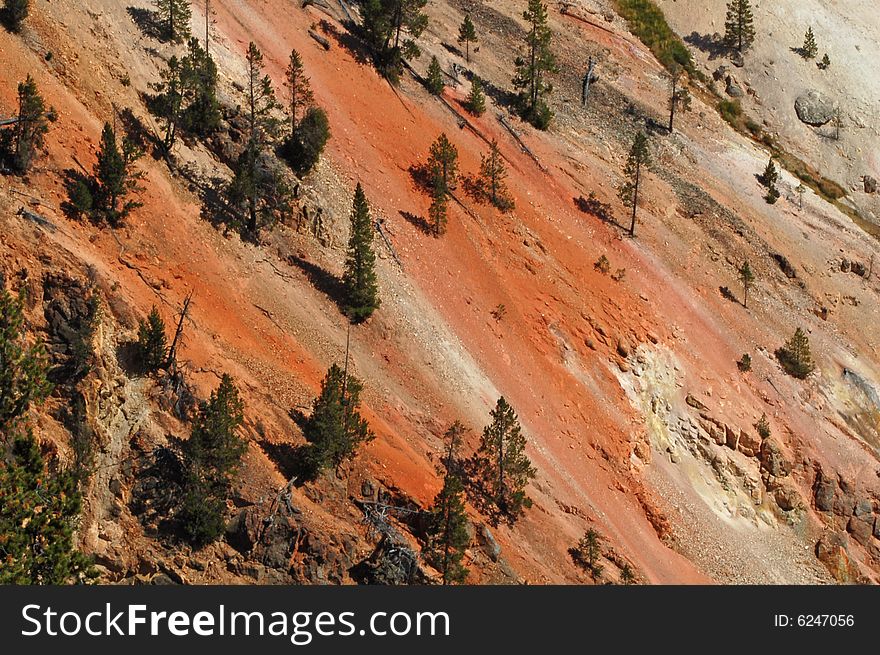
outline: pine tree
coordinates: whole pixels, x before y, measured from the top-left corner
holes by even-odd
[[[546,75],[557,72],[556,59],[550,49],[552,34],[548,24],[548,14],[546,5],[539,0],[528,0],[528,9],[522,14],[529,26],[526,38],[526,54],[515,60],[516,72],[513,81],[514,87],[520,90],[519,99],[520,112],[523,118],[542,130],[548,127],[553,115],[544,98],[552,92],[552,85],[546,81]]]
[[[179,43],[190,37],[190,30],[191,8],[189,0],[155,0],[156,13],[163,32],[163,36],[168,42]]]
[[[513,523],[532,503],[526,494],[525,489],[530,480],[535,477],[536,471],[525,453],[526,438],[522,435],[518,418],[512,408],[502,396],[490,414],[492,422],[484,428],[479,448],[473,459],[473,469],[485,502],[493,513],[497,513],[507,518],[508,522]]]
[[[310,473],[314,475],[332,466],[338,466],[348,459],[354,456],[358,448],[374,438],[365,419],[359,413],[360,397],[363,387],[362,383],[334,363],[323,379],[319,396],[313,401],[312,412],[303,429],[303,434],[310,445],[307,457]]]
[[[434,235],[439,237],[446,232],[448,200],[447,193],[442,187],[436,186],[431,189],[431,195],[432,201],[429,207],[429,222]]]
[[[268,74],[264,74],[264,56],[255,43],[250,41],[246,57],[247,67],[247,80],[245,85],[247,118],[249,131],[248,138],[260,145],[276,136],[279,123],[273,114],[280,108],[277,102],[271,79]]]
[[[675,65],[670,76],[670,95],[668,104],[669,110],[669,119],[668,130],[671,135],[674,129],[674,118],[678,110],[687,111],[690,107],[691,98],[687,88],[679,85],[683,72],[683,68],[679,65]]]
[[[748,260],[745,260],[739,270],[739,277],[743,287],[744,293],[743,302],[743,306],[747,308],[748,296],[749,290],[754,280],[754,275],[752,271]]]
[[[218,72],[216,64],[205,49],[201,46],[196,38],[191,38],[188,42],[187,53],[181,61],[181,85],[184,90],[184,108],[181,126],[189,133],[200,136],[209,135],[218,129],[221,117],[220,106],[217,96],[217,88]]]
[[[304,67],[299,53],[294,48],[290,54],[288,66],[286,71],[285,80],[288,93],[288,102],[290,122],[290,135],[293,139],[298,123],[300,114],[309,109],[314,102],[314,98],[309,79],[305,74]]]
[[[631,217],[630,236],[634,236],[641,179],[641,168],[650,164],[650,156],[647,136],[642,132],[638,132],[636,136],[624,169],[625,182],[619,188],[618,194],[624,205],[632,209]]]
[[[790,340],[782,347],[776,350],[776,356],[786,372],[796,378],[803,379],[809,376],[815,369],[810,349],[809,339],[799,326]]]
[[[428,16],[423,12],[428,0],[365,0],[361,9],[363,28],[377,68],[390,81],[395,82],[400,75],[403,58],[416,58],[421,54],[416,42],[428,25]]]
[[[740,53],[752,45],[755,38],[755,32],[753,15],[749,0],[729,0],[727,7],[727,12],[725,24],[725,33],[724,40],[726,45],[731,48],[735,48]]]
[[[128,214],[143,204],[128,197],[140,191],[139,180],[144,176],[134,168],[135,162],[142,156],[142,152],[135,142],[127,137],[123,138],[121,149],[117,144],[116,132],[109,123],[105,123],[97,156],[97,161],[94,171],[94,209],[113,227],[119,226]]]
[[[225,527],[224,515],[231,484],[247,446],[239,434],[239,429],[243,421],[243,403],[231,376],[224,374],[217,390],[211,393],[209,400],[202,403],[193,422],[190,438],[184,444],[185,473],[183,494],[177,517],[183,532],[194,546],[200,547],[212,542],[221,535]]]
[[[503,159],[498,148],[497,141],[493,140],[488,154],[482,157],[478,186],[483,197],[501,211],[513,210],[514,202],[508,191],[505,180],[507,174]]]
[[[469,14],[466,14],[459,28],[458,43],[464,45],[466,49],[466,61],[470,63],[470,44],[478,42],[478,39],[474,23],[472,21]]]
[[[806,59],[812,59],[816,57],[818,49],[814,34],[811,27],[808,28],[805,34],[804,41],[801,51],[802,56]]]
[[[20,32],[29,13],[31,0],[4,0],[4,5],[1,18],[3,22],[10,31],[14,33]]]
[[[831,63],[828,53],[825,53],[822,58],[821,62],[817,64],[820,69],[825,70],[829,68]]]
[[[431,183],[434,188],[439,188],[446,192],[456,188],[458,173],[458,150],[449,140],[445,133],[441,133],[430,148],[427,167],[431,178]]]
[[[167,68],[160,72],[161,82],[154,87],[159,92],[155,99],[152,110],[164,125],[162,143],[162,149],[168,154],[173,148],[181,122],[186,91],[181,73],[182,69],[181,63],[175,55],[169,59]]]
[[[601,536],[594,528],[589,528],[582,539],[578,543],[577,547],[569,551],[576,563],[582,568],[588,571],[594,579],[599,577],[604,567],[597,562],[601,556]]]
[[[147,318],[139,321],[138,339],[137,343],[142,367],[144,372],[151,373],[157,371],[165,365],[168,353],[167,348],[167,339],[165,329],[165,324],[155,306],[153,306]]]
[[[317,163],[331,135],[329,123],[326,112],[322,108],[313,106],[308,108],[304,116],[297,125],[292,136],[284,142],[280,150],[280,154],[291,167],[301,176],[307,174]]]
[[[632,569],[628,563],[624,563],[620,569],[619,580],[622,585],[631,585],[635,583],[635,576]]]
[[[778,171],[771,156],[764,171],[759,178],[760,182],[765,186],[769,188],[774,186],[778,180]]]
[[[46,108],[44,101],[39,92],[33,77],[29,74],[24,82],[18,83],[18,108],[17,121],[11,129],[11,146],[8,155],[11,168],[20,174],[26,174],[35,158],[44,145],[45,135],[48,131],[48,124],[50,120],[54,120],[54,111]]]
[[[478,77],[474,76],[472,80],[472,84],[470,92],[465,102],[465,107],[467,111],[476,116],[480,116],[484,113],[486,108],[485,103],[485,97],[482,86],[482,82]]]
[[[424,553],[427,561],[441,573],[443,585],[465,582],[469,571],[461,563],[469,543],[464,497],[465,488],[461,475],[461,467],[456,456],[465,429],[457,420],[446,432],[447,449],[444,459],[445,472],[443,486],[435,498],[427,531],[428,538]]]
[[[10,456],[0,463],[0,568],[0,584],[35,585],[59,585],[86,581],[95,576],[90,560],[74,546],[74,534],[81,510],[82,502],[75,474],[71,471],[48,471],[37,442],[28,429],[24,435],[17,436],[11,442]]]
[[[24,330],[24,295],[13,296],[7,289],[0,287],[0,436],[12,435],[12,430],[26,415],[32,404],[38,403],[48,396],[51,388],[46,378],[48,364],[44,347],[40,342],[30,345],[26,341]]]
[[[425,84],[430,93],[437,96],[441,95],[445,86],[442,69],[436,56],[433,56],[428,69]]]
[[[758,434],[762,439],[766,439],[770,437],[771,433],[771,429],[767,418],[766,413],[762,413],[761,417],[755,425],[756,430]]]
[[[367,201],[362,186],[358,182],[354,195],[353,206],[350,219],[350,233],[343,282],[344,297],[343,306],[344,312],[352,323],[360,323],[368,319],[381,304],[375,267],[375,255],[372,245],[374,230]]]

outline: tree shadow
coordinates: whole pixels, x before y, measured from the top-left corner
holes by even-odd
[[[421,217],[406,211],[400,210],[400,214],[404,219],[422,232],[427,235],[435,235],[434,231],[430,225],[425,219]]]
[[[366,43],[361,37],[360,28],[349,20],[345,19],[341,23],[345,31],[340,31],[334,25],[323,19],[320,23],[321,31],[335,41],[339,47],[345,50],[354,58],[357,63],[364,65],[370,65],[373,61],[372,53]]]
[[[433,188],[430,169],[426,162],[419,164],[413,164],[409,167],[408,171],[412,180],[418,189],[423,192],[430,193]]]
[[[209,222],[216,228],[223,227],[225,236],[230,230],[240,231],[242,221],[238,211],[227,199],[227,181],[221,177],[211,177],[205,182],[190,180],[199,188],[202,202],[200,213],[201,218]]]
[[[294,486],[301,486],[305,483],[316,479],[318,472],[313,463],[315,458],[311,456],[311,444],[297,445],[286,443],[273,443],[263,440],[259,445],[285,478],[294,481]]]
[[[133,21],[145,36],[159,40],[163,39],[163,29],[157,12],[143,8],[129,6],[126,10]]]
[[[161,142],[154,132],[146,127],[141,119],[134,114],[131,108],[126,107],[118,113],[125,135],[143,151],[149,151],[154,154],[161,150]]]
[[[499,87],[484,78],[480,78],[485,95],[491,98],[496,105],[508,109],[517,109],[519,104],[518,99],[518,95],[514,92],[504,88]],[[465,75],[472,83],[473,75],[474,74],[470,73]]]
[[[95,222],[90,216],[91,204],[90,199],[94,190],[94,180],[91,176],[79,170],[70,168],[62,171],[62,184],[68,198],[61,203],[60,208],[68,219],[78,221],[85,218]]]
[[[721,293],[722,297],[731,302],[742,304],[741,302],[730,289],[726,286],[719,286],[719,292]]]
[[[795,54],[805,59],[808,59],[807,54],[802,46],[797,46],[799,47],[790,47],[790,51]]]
[[[461,185],[466,195],[479,204],[485,204],[489,203],[489,198],[482,180],[476,175],[466,175],[461,177]]]
[[[594,216],[602,221],[620,228],[624,230],[624,226],[619,223],[614,216],[612,207],[609,203],[605,203],[599,200],[592,191],[587,198],[580,196],[573,199],[575,205],[580,211]]]
[[[341,280],[316,264],[296,255],[291,254],[287,258],[288,263],[300,269],[306,276],[312,285],[327,296],[341,309],[344,302],[344,288]]]
[[[136,341],[126,341],[119,344],[116,349],[116,354],[117,362],[125,374],[129,377],[137,377],[142,376],[146,373],[142,361],[142,356],[140,347]]]
[[[721,35],[715,34],[700,34],[695,31],[689,35],[684,37],[684,41],[690,45],[709,55],[709,60],[714,60],[724,56],[730,52],[730,47],[726,45]]]

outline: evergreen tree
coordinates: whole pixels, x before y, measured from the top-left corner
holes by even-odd
[[[113,227],[118,227],[129,213],[143,204],[129,197],[140,190],[139,181],[143,175],[134,168],[135,163],[142,155],[142,151],[132,139],[124,137],[120,149],[115,131],[109,123],[105,123],[102,133],[94,174],[94,210]]]
[[[421,54],[416,42],[428,25],[428,16],[423,12],[428,0],[364,0],[361,10],[363,29],[377,67],[382,74],[393,82],[397,80],[401,71],[403,57],[414,58]]]
[[[687,111],[690,107],[691,98],[687,88],[679,85],[683,72],[683,68],[676,64],[674,66],[670,76],[670,95],[668,104],[669,110],[669,119],[668,130],[671,135],[674,129],[674,118],[678,110]]]
[[[51,388],[46,378],[47,364],[45,349],[40,342],[30,345],[26,341],[24,330],[24,295],[13,296],[5,287],[0,287],[0,436],[11,435],[13,429],[25,416],[32,404],[38,403],[48,396]]]
[[[245,88],[247,117],[249,133],[249,140],[261,145],[276,136],[279,124],[274,112],[280,108],[277,102],[271,79],[268,74],[264,74],[264,59],[262,53],[254,42],[250,42],[246,56],[247,66],[247,79]]]
[[[363,387],[362,383],[352,376],[347,376],[344,370],[333,363],[322,381],[320,394],[313,402],[312,412],[303,429],[303,434],[310,445],[307,455],[307,461],[312,476],[332,466],[338,466],[348,459],[354,456],[358,448],[374,438],[365,419],[359,413],[360,397]]]
[[[465,108],[472,114],[476,116],[480,116],[484,113],[486,108],[485,103],[485,97],[482,86],[482,82],[478,77],[474,76],[472,80],[472,84],[470,92],[465,102]]]
[[[771,429],[767,418],[766,413],[762,413],[762,415],[758,421],[755,425],[756,430],[759,436],[763,439],[769,438],[771,433]]]
[[[446,232],[448,202],[447,191],[440,186],[433,186],[431,192],[432,203],[429,207],[429,222],[435,236],[440,236]]]
[[[488,154],[482,157],[478,186],[482,196],[497,208],[503,211],[511,210],[514,206],[514,202],[508,191],[505,180],[507,174],[503,159],[498,148],[497,141],[493,140]]]
[[[375,267],[375,255],[372,245],[374,230],[367,201],[362,186],[358,182],[354,195],[353,206],[350,219],[350,233],[343,282],[344,299],[343,304],[344,312],[352,323],[360,323],[368,319],[381,304]]]
[[[464,497],[465,489],[457,456],[458,449],[465,428],[457,421],[446,431],[447,451],[444,460],[445,472],[443,486],[435,498],[427,531],[428,538],[424,553],[428,562],[442,573],[442,583],[445,585],[464,582],[469,572],[461,563],[469,543]]]
[[[590,573],[594,579],[600,577],[603,567],[598,561],[601,556],[601,535],[594,528],[589,528],[576,547],[570,551],[575,563]]]
[[[470,52],[470,44],[478,42],[478,39],[474,23],[472,21],[469,14],[466,14],[459,28],[458,43],[464,45],[466,49],[466,60],[469,64],[470,60],[469,54]]]
[[[796,378],[803,379],[810,375],[815,369],[810,349],[809,339],[799,326],[790,340],[783,346],[776,351],[777,358],[786,372]]]
[[[631,585],[635,583],[635,576],[632,569],[628,563],[624,563],[620,570],[619,579],[621,584],[626,585]]]
[[[528,0],[528,9],[522,14],[529,26],[526,38],[526,54],[515,60],[516,72],[513,82],[515,88],[519,90],[519,106],[522,117],[540,129],[547,129],[554,114],[543,98],[552,92],[552,85],[546,81],[546,75],[557,72],[556,60],[550,49],[552,34],[548,24],[548,14],[546,5],[540,0]]]
[[[818,50],[817,44],[811,27],[808,28],[805,34],[804,41],[801,51],[802,56],[806,59],[812,59],[816,57]]]
[[[754,275],[752,271],[748,260],[745,260],[739,270],[739,277],[743,287],[744,293],[743,302],[743,306],[747,308],[748,296],[749,290],[754,280]]]
[[[305,74],[304,67],[299,53],[294,48],[290,54],[289,62],[285,76],[285,81],[288,93],[288,102],[290,122],[290,137],[294,138],[300,115],[309,109],[314,102],[314,98],[309,79]]]
[[[764,171],[759,178],[760,182],[765,186],[769,188],[775,185],[778,180],[778,171],[771,157]]]
[[[755,32],[753,15],[749,0],[728,0],[724,40],[727,46],[735,49],[741,53],[753,44],[755,37]]]
[[[141,364],[145,372],[150,373],[157,371],[165,365],[168,354],[165,325],[156,307],[153,306],[146,320],[142,319],[139,322],[138,339],[137,343]]]
[[[428,70],[425,84],[427,89],[434,95],[441,95],[445,86],[442,69],[435,55],[433,56],[430,63]]]
[[[638,132],[636,136],[624,169],[624,183],[620,186],[618,194],[624,205],[631,208],[631,223],[629,231],[631,236],[634,236],[642,171],[642,167],[650,164],[650,156],[647,136],[642,132]]]
[[[825,53],[821,61],[817,64],[820,69],[825,70],[829,68],[831,63],[828,53]]]
[[[30,0],[4,0],[4,5],[1,18],[6,27],[12,32],[16,33],[20,32],[29,13],[30,5]]]
[[[326,112],[322,108],[313,106],[308,108],[304,116],[297,125],[291,138],[285,141],[281,148],[280,153],[287,163],[301,176],[307,174],[318,161],[331,135],[329,123]]]
[[[445,133],[441,133],[430,148],[427,167],[431,178],[431,183],[434,188],[441,188],[445,193],[456,188],[458,173],[458,151],[448,138]]]
[[[10,167],[19,174],[26,174],[29,170],[32,162],[44,145],[45,135],[48,131],[49,121],[55,118],[54,111],[46,108],[44,101],[32,76],[28,75],[25,81],[18,84],[18,106],[17,121],[9,131],[11,139],[10,146],[0,148],[0,155],[4,155],[3,150],[8,151],[5,158],[9,160]]]
[[[525,453],[526,438],[522,435],[518,419],[512,407],[501,397],[490,414],[492,422],[484,428],[480,445],[473,459],[473,469],[485,502],[490,508],[506,518],[512,524],[531,504],[531,500],[527,497],[525,489],[530,480],[535,477],[536,471]]]
[[[191,8],[189,0],[155,0],[156,12],[163,31],[163,36],[168,42],[179,43],[190,37],[190,30]]]
[[[220,106],[217,96],[217,88],[218,72],[216,64],[205,49],[199,43],[198,39],[192,37],[188,42],[187,53],[181,61],[181,86],[184,91],[184,106],[181,125],[188,133],[200,136],[205,136],[217,130],[221,119]]]
[[[775,186],[770,186],[767,192],[764,197],[765,201],[769,204],[775,204],[778,200],[780,196],[779,190]]]
[[[85,581],[95,576],[89,559],[74,546],[74,534],[82,504],[76,476],[72,471],[48,471],[37,442],[29,429],[23,435],[15,437],[11,444],[11,455],[0,463],[0,584],[42,585],[58,585]]]
[[[162,149],[169,154],[174,145],[181,122],[184,105],[184,99],[186,92],[181,63],[175,55],[169,59],[167,68],[160,72],[161,82],[154,87],[159,93],[154,99],[152,110],[164,125],[163,130]]]
[[[190,438],[184,443],[185,472],[183,493],[177,517],[184,533],[194,546],[200,547],[212,542],[222,534],[225,526],[224,516],[226,509],[226,503],[232,483],[247,445],[238,433],[243,420],[243,403],[231,376],[224,374],[217,390],[212,393],[208,401],[202,403],[193,422]]]

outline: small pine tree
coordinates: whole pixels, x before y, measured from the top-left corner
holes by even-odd
[[[741,53],[753,44],[755,37],[755,32],[753,14],[749,0],[729,0],[727,7],[724,41],[727,46],[735,49]]]
[[[810,375],[815,369],[810,349],[809,339],[799,326],[790,340],[776,351],[777,358],[786,372],[796,378],[803,379]]]
[[[762,413],[760,418],[755,425],[756,430],[758,434],[762,439],[766,439],[770,437],[771,433],[771,429],[767,418],[766,413]]]
[[[537,472],[525,453],[526,440],[522,432],[516,413],[502,396],[490,414],[492,421],[484,429],[480,445],[472,461],[475,478],[481,491],[483,504],[488,506],[490,512],[507,518],[511,524],[532,504],[525,491],[528,482],[535,477]]]
[[[744,373],[750,371],[752,367],[751,358],[748,353],[744,353],[741,357],[737,362],[737,366],[739,371]]]
[[[647,136],[642,132],[638,132],[636,136],[624,169],[624,182],[618,190],[618,195],[625,206],[632,209],[631,217],[630,236],[634,236],[642,171],[642,167],[650,164],[650,156]]]
[[[189,0],[155,0],[156,11],[162,30],[162,35],[164,39],[172,43],[179,43],[190,37],[191,6]]]
[[[224,374],[217,390],[212,393],[208,401],[202,403],[193,422],[190,438],[184,443],[185,472],[183,493],[177,517],[182,530],[194,547],[201,547],[217,539],[222,533],[225,527],[226,502],[232,483],[247,445],[238,433],[243,420],[243,403],[231,376]]]
[[[455,189],[458,175],[458,151],[448,138],[445,133],[441,133],[430,148],[427,167],[431,178],[432,187],[441,189],[445,192]]]
[[[352,376],[347,375],[338,365],[333,364],[323,379],[319,396],[313,401],[312,412],[303,429],[303,434],[310,445],[307,455],[307,461],[310,475],[314,475],[332,466],[338,466],[348,459],[354,456],[358,448],[374,438],[365,419],[359,413],[360,397],[363,387],[362,383]]]
[[[359,182],[356,187],[350,219],[350,232],[343,283],[344,297],[343,305],[344,311],[352,323],[360,323],[368,319],[381,304],[375,267],[375,255],[372,245],[374,230],[367,201],[362,187]]]
[[[4,5],[2,13],[0,17],[9,31],[16,33],[20,32],[29,13],[30,7],[30,0],[4,0]]]
[[[749,289],[754,281],[754,275],[751,269],[749,261],[746,259],[738,271],[740,280],[743,286],[744,295],[743,298],[743,306],[747,307]]]
[[[514,202],[508,191],[505,181],[507,173],[496,139],[492,141],[489,154],[482,156],[478,186],[483,197],[501,211],[508,211],[514,208]]]
[[[129,196],[140,191],[139,180],[144,176],[134,168],[134,164],[142,156],[142,152],[135,142],[127,137],[123,138],[121,148],[117,143],[116,132],[109,123],[105,123],[101,137],[94,174],[94,210],[113,227],[118,227],[131,211],[143,204]]]
[[[459,28],[458,43],[464,45],[466,49],[466,61],[470,63],[470,44],[478,42],[478,39],[474,23],[472,21],[469,14],[466,14]]]
[[[603,567],[598,561],[601,556],[601,545],[602,537],[595,529],[589,528],[576,547],[570,550],[573,559],[578,566],[589,572],[594,579],[598,578],[601,574]]]
[[[304,116],[298,123],[292,135],[282,146],[279,153],[298,175],[304,176],[317,164],[331,135],[330,127],[326,112],[322,108],[313,106],[308,108]]]
[[[465,107],[467,111],[475,116],[482,116],[486,109],[485,100],[485,95],[483,91],[482,82],[478,77],[474,76],[473,78],[470,92],[465,102]]]
[[[769,204],[775,204],[778,200],[780,196],[780,192],[778,190],[775,185],[770,187],[764,197],[765,201]]]
[[[829,68],[831,63],[828,53],[825,53],[821,61],[818,65],[819,69],[825,70]]]
[[[181,87],[186,90],[186,106],[181,115],[181,127],[191,134],[199,136],[206,136],[218,130],[221,118],[220,106],[217,96],[218,69],[214,61],[195,37],[188,40],[187,54],[181,59]]]
[[[516,73],[513,80],[514,87],[520,91],[518,100],[520,112],[523,118],[539,129],[546,130],[554,115],[544,98],[552,92],[553,86],[546,79],[547,75],[558,72],[556,60],[550,48],[552,35],[548,22],[547,6],[540,0],[528,0],[528,9],[522,14],[529,27],[526,36],[526,55],[515,58]]]
[[[309,109],[314,102],[314,98],[309,79],[306,75],[301,57],[294,48],[290,54],[289,61],[285,76],[285,81],[288,93],[288,101],[290,124],[290,137],[294,137],[298,123],[300,114]]]
[[[469,543],[464,497],[465,488],[461,475],[461,469],[456,455],[465,428],[457,421],[446,432],[447,450],[444,459],[445,472],[443,486],[434,501],[427,531],[428,538],[424,553],[427,561],[441,572],[443,585],[465,582],[469,571],[461,563]]]
[[[445,86],[442,69],[436,56],[433,56],[428,69],[425,83],[426,87],[432,94],[437,96],[441,95]]]
[[[44,101],[39,92],[33,77],[29,74],[24,82],[18,83],[18,108],[17,121],[11,129],[11,146],[8,158],[12,169],[20,174],[26,174],[39,151],[43,148],[45,135],[48,131],[49,120],[54,120],[54,111],[46,108]]]
[[[671,135],[674,129],[674,120],[677,110],[686,111],[690,109],[691,98],[688,89],[680,85],[683,70],[680,65],[675,65],[670,76],[670,95],[668,103],[669,111],[669,117],[668,130]]]
[[[41,343],[28,344],[24,330],[24,294],[13,295],[4,287],[0,287],[0,365],[0,436],[11,435],[13,429],[26,415],[32,404],[38,403],[48,396],[51,389],[46,377],[47,363],[45,349]]]
[[[816,57],[818,49],[814,34],[811,27],[808,28],[805,34],[803,46],[801,48],[801,55],[806,59],[812,59]]]
[[[168,356],[165,323],[154,305],[146,319],[140,319],[137,344],[141,366],[144,372],[149,373],[156,372],[165,365]]]
[[[620,570],[619,578],[620,584],[625,585],[631,585],[635,583],[635,576],[632,569],[628,563],[624,563]]]
[[[778,180],[778,171],[771,156],[763,173],[759,177],[760,182],[766,187],[770,188],[774,186]]]

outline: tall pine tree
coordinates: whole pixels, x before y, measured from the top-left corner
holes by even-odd
[[[135,163],[143,154],[139,146],[131,138],[123,137],[121,147],[118,143],[116,132],[109,123],[105,123],[101,137],[94,174],[94,210],[113,227],[118,227],[131,211],[143,205],[131,196],[142,190],[138,182],[144,175],[135,169]]]
[[[459,28],[458,43],[460,44],[464,44],[466,51],[466,61],[470,63],[470,44],[478,42],[478,39],[474,23],[472,21],[469,14],[466,14]]]
[[[173,43],[179,43],[190,37],[191,6],[189,0],[155,0],[156,11],[164,39]]]
[[[537,473],[525,453],[526,440],[522,432],[517,416],[512,408],[502,396],[490,414],[492,420],[484,429],[480,445],[472,461],[472,465],[483,503],[491,514],[505,517],[511,524],[532,504],[525,491],[527,485]]]
[[[202,403],[192,425],[191,436],[184,444],[185,472],[183,492],[177,518],[184,533],[194,546],[201,547],[217,539],[225,528],[226,503],[233,480],[247,446],[238,432],[243,421],[244,406],[232,378],[224,374],[218,387],[206,402]]]
[[[323,379],[319,396],[313,401],[312,412],[303,429],[304,436],[310,445],[307,454],[308,473],[313,476],[320,472],[333,466],[338,466],[353,456],[361,445],[371,441],[374,437],[366,421],[359,414],[360,397],[363,387],[362,383],[334,363]]]
[[[375,63],[380,72],[391,81],[396,81],[401,73],[403,58],[414,58],[419,56],[420,51],[416,41],[428,25],[428,16],[423,12],[428,0],[364,0],[361,6],[361,12],[364,32]]]
[[[46,108],[33,77],[29,74],[24,82],[18,83],[18,106],[17,121],[11,129],[11,144],[8,148],[7,156],[12,169],[20,174],[26,174],[35,158],[44,145],[45,135],[48,131],[49,120],[54,120],[54,111]]]
[[[629,231],[630,235],[634,236],[641,180],[643,166],[647,166],[650,162],[647,136],[642,132],[638,132],[636,136],[624,169],[624,181],[619,189],[618,194],[624,205],[631,208],[631,223]]]
[[[469,542],[464,497],[465,488],[460,465],[457,454],[465,428],[457,420],[446,432],[447,449],[444,458],[445,475],[442,488],[434,500],[427,532],[428,537],[424,553],[427,561],[441,573],[443,585],[465,582],[469,571],[461,564]]]
[[[292,139],[301,116],[314,102],[314,97],[310,83],[310,79],[306,76],[301,57],[294,48],[290,54],[288,66],[285,75],[285,82],[288,94],[288,110],[290,122],[290,135]]]
[[[493,140],[488,154],[482,156],[480,172],[477,183],[481,195],[489,202],[502,211],[510,211],[514,206],[514,202],[508,191],[505,181],[507,173],[503,158],[498,147],[497,141]]]
[[[552,33],[549,27],[547,7],[541,0],[528,0],[528,9],[522,14],[529,26],[526,38],[526,54],[517,58],[515,62],[516,72],[513,82],[515,88],[519,90],[519,106],[522,117],[541,130],[546,129],[554,116],[544,98],[552,92],[552,85],[546,79],[547,75],[557,72],[556,60],[550,48]]]
[[[350,220],[350,235],[342,284],[344,293],[343,310],[352,323],[360,323],[368,319],[381,304],[375,267],[375,255],[372,244],[374,230],[367,201],[362,186],[358,183],[354,194],[353,205]]]
[[[458,154],[457,150],[445,134],[441,134],[431,147],[427,167],[430,178],[432,202],[429,212],[429,217],[435,236],[439,236],[445,232],[448,200],[449,193],[455,188],[458,172],[457,166]]]
[[[749,0],[729,0],[727,7],[724,41],[727,46],[735,49],[741,53],[753,44],[755,37],[755,32],[753,15]]]

